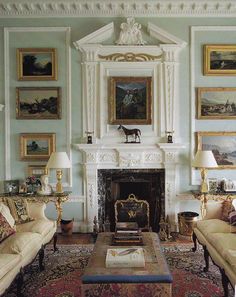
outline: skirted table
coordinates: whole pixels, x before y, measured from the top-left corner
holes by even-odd
[[[87,267],[85,269],[82,279],[82,297],[102,297],[106,296],[127,297],[135,297],[139,296],[146,297],[172,297],[172,278],[164,256],[161,250],[159,239],[156,233],[150,232],[143,232],[143,245],[145,261],[145,267],[141,268],[128,267],[124,268],[106,268],[105,262],[107,250],[109,248],[118,248],[118,246],[111,246],[112,238],[112,233],[101,233],[99,234]]]

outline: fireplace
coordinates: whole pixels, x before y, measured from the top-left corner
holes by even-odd
[[[140,199],[149,201],[151,212],[151,225],[154,231],[158,230],[158,225],[161,215],[165,217],[168,215],[174,231],[177,223],[177,206],[176,193],[178,190],[178,175],[177,171],[178,157],[179,150],[183,148],[182,144],[166,143],[161,143],[157,144],[140,144],[136,145],[128,144],[79,144],[74,146],[83,152],[83,167],[84,215],[84,220],[81,229],[82,232],[92,232],[93,228],[93,221],[95,216],[103,222],[107,214],[114,228],[114,202],[118,199],[126,199],[129,194],[133,193]]]
[[[145,200],[149,203],[150,211],[150,225],[153,231],[159,232],[159,224],[161,216],[165,217],[165,173],[164,169],[100,169],[98,172],[98,218],[100,222],[104,222],[108,217],[112,231],[114,231],[115,223],[115,216],[114,205],[116,201],[126,199],[130,194],[134,194],[138,200]]]

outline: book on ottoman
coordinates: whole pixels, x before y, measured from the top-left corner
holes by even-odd
[[[129,247],[131,248],[123,248],[107,249],[106,262],[106,266],[107,268],[118,267],[145,267],[145,262],[143,248]]]

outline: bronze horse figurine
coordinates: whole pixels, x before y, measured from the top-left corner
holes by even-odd
[[[128,136],[132,135],[130,136],[134,135],[135,139],[135,141],[131,141],[132,144],[132,142],[135,143],[140,143],[140,137],[141,133],[140,129],[134,128],[136,129],[128,129],[125,127],[121,125],[119,125],[118,130],[122,129],[126,137],[126,142],[124,143],[129,143],[128,138]],[[138,138],[138,142],[137,140]]]

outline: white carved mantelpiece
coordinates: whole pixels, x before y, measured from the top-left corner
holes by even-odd
[[[144,169],[165,168],[165,205],[166,215],[169,215],[172,223],[176,223],[176,215],[175,211],[176,195],[178,190],[178,186],[176,178],[178,171],[179,154],[180,150],[184,149],[184,145],[176,144],[161,143],[156,145],[130,144],[103,145],[101,144],[75,144],[74,147],[83,153],[83,160],[84,168],[83,172],[85,204],[85,223],[87,226],[87,231],[92,232],[94,215],[98,217],[98,169]]]

